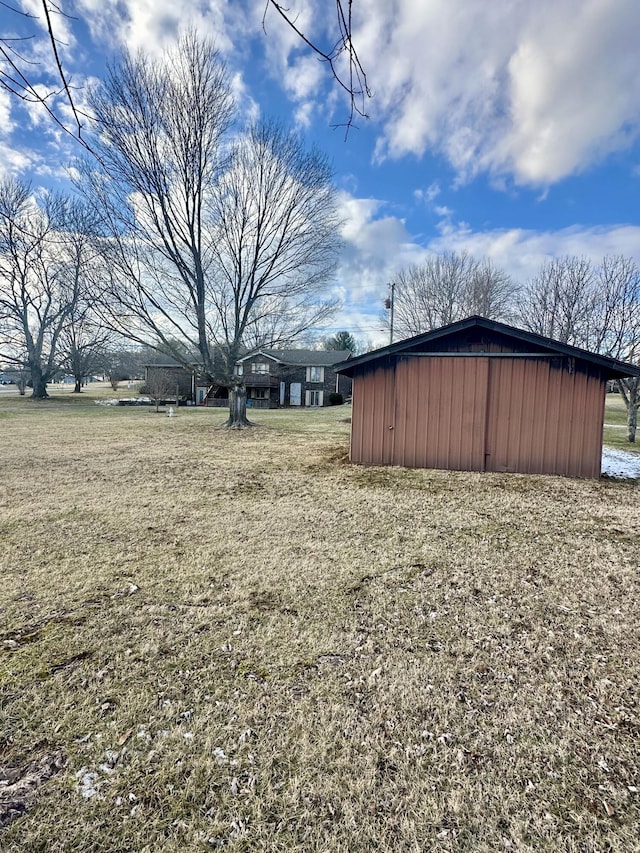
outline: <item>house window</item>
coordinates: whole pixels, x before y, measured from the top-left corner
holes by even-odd
[[[251,364],[251,369],[252,373],[261,374],[269,374],[270,370],[270,367],[268,363],[255,363],[255,362]]]
[[[324,367],[312,366],[307,367],[307,375],[306,382],[324,382]]]
[[[238,376],[242,376],[244,371],[244,365],[242,364],[237,364],[236,367],[236,375]]]
[[[319,407],[323,405],[323,391],[306,390],[306,405],[310,407]]]
[[[263,388],[253,388],[251,394],[251,399],[267,399],[269,395],[269,389]]]

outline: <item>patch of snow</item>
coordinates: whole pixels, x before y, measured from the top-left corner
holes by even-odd
[[[626,451],[607,448],[603,448],[602,457],[602,474],[606,476],[618,479],[640,479],[640,454]]]
[[[75,775],[78,780],[77,785],[77,789],[83,798],[88,799],[99,796],[99,791],[98,774],[95,772],[90,772],[87,768],[83,768]]]

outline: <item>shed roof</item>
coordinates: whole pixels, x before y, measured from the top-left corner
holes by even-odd
[[[569,356],[602,368],[609,378],[619,378],[627,376],[640,376],[640,367],[551,339],[538,334],[479,316],[472,316],[465,319],[413,337],[397,342],[335,365],[335,371],[352,377],[360,367],[373,365],[376,361],[395,355],[409,354],[413,352],[428,351],[432,345],[449,337],[460,335],[472,329],[485,330],[511,340],[521,348],[525,345],[535,348],[537,352]]]

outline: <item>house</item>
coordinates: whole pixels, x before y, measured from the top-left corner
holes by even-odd
[[[157,393],[163,397],[190,401],[194,399],[196,370],[188,370],[178,363],[166,358],[145,366],[143,389]]]
[[[390,345],[336,366],[338,372],[353,379],[351,442],[352,462],[461,470],[547,474],[597,478],[600,474],[604,409],[607,380],[640,374],[638,367],[576,348],[505,324],[475,316]]]
[[[247,390],[247,407],[273,408],[288,406],[322,407],[331,404],[331,393],[340,394],[343,399],[351,393],[351,379],[335,372],[336,363],[343,363],[352,356],[348,351],[290,349],[286,350],[260,349],[246,355],[237,362],[236,371],[241,376]]]
[[[277,408],[283,406],[325,406],[331,404],[331,393],[338,393],[344,398],[351,393],[351,381],[347,376],[336,374],[334,364],[345,362],[351,355],[350,351],[313,350],[295,349],[285,350],[259,349],[245,355],[237,362],[236,371],[247,389],[247,405],[251,408]],[[223,407],[228,406],[228,389],[211,381],[195,363],[191,371],[168,359],[164,358],[156,363],[147,365],[145,369],[145,381],[148,386],[160,382],[170,386],[172,396],[178,391],[181,399],[192,401],[199,405]]]

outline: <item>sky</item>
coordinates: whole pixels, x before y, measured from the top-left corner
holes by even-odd
[[[379,346],[387,341],[380,317],[389,285],[398,271],[436,252],[467,251],[506,269],[517,284],[525,284],[547,258],[569,254],[601,260],[604,255],[626,255],[640,263],[640,65],[640,1],[629,0],[353,0],[353,38],[373,97],[364,105],[369,116],[345,134],[350,105],[328,69],[261,0],[61,0],[66,17],[53,15],[62,61],[80,106],[88,83],[98,78],[123,49],[159,54],[189,27],[213,39],[227,64],[239,110],[244,117],[278,118],[296,129],[307,143],[326,152],[333,165],[342,218],[342,246],[333,288],[344,307],[320,333],[346,329],[362,341]],[[25,104],[0,88],[0,175],[15,174],[31,179],[34,187],[64,185],[67,166],[79,153],[77,146],[38,106]],[[0,36],[30,36],[18,45],[42,91],[49,91],[54,70],[38,0],[22,0],[21,7],[35,16],[27,18],[0,4]],[[321,45],[331,45],[336,33],[335,6],[329,0],[287,0],[299,28]],[[64,102],[52,101],[64,115]]]

